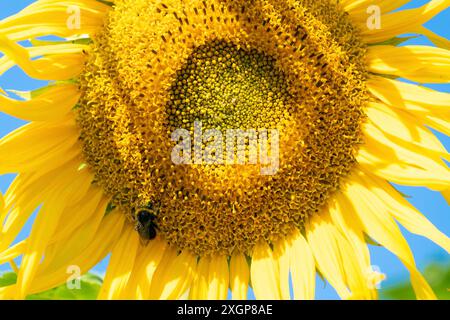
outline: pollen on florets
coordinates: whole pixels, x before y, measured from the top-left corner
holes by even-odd
[[[335,1],[257,0],[171,1],[118,0],[108,18],[103,32],[97,35],[80,83],[83,96],[77,112],[85,158],[95,173],[96,181],[122,210],[132,217],[135,209],[152,202],[160,204],[156,223],[160,234],[169,244],[203,255],[218,253],[229,254],[234,250],[249,253],[257,242],[263,240],[270,242],[289,233],[294,228],[302,228],[307,218],[317,213],[355,164],[355,150],[361,142],[361,124],[364,120],[363,108],[368,96],[365,88],[364,47],[359,40],[358,33]],[[261,175],[258,164],[228,165],[175,165],[170,157],[175,143],[170,139],[173,131],[181,127],[192,131],[194,122],[202,121],[205,128],[226,129],[279,129],[279,169],[275,175]]]

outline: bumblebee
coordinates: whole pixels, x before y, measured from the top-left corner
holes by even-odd
[[[156,236],[159,229],[156,223],[157,216],[158,210],[156,210],[151,203],[146,206],[138,210],[136,216],[136,224],[135,228],[143,240],[153,240]]]

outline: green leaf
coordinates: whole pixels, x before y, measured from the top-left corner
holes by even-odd
[[[16,283],[17,277],[16,273],[12,272],[5,272],[0,274],[0,287],[3,287],[11,285]]]
[[[92,300],[96,299],[102,284],[102,278],[94,274],[87,274],[81,277],[80,282],[79,288],[70,288],[65,284],[50,290],[40,293],[27,296],[27,300]]]
[[[89,273],[82,276],[79,284],[79,288],[70,288],[65,284],[43,292],[27,296],[26,300],[94,300],[98,295],[102,282],[102,278],[97,275]],[[16,273],[12,272],[7,272],[0,275],[0,287],[12,285],[16,283],[17,277]]]
[[[424,276],[427,280],[435,293],[438,299],[443,300],[450,300],[450,263],[444,264],[433,263],[427,266],[424,271]],[[397,300],[406,300],[415,299],[415,294],[409,281],[400,281],[395,284],[385,288],[380,291],[380,296],[382,299]]]

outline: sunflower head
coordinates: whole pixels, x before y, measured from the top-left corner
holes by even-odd
[[[420,8],[394,11],[407,1],[341,0],[220,0],[158,1],[136,0],[38,0],[14,16],[0,21],[0,74],[17,64],[32,78],[52,81],[48,86],[28,94],[28,101],[15,100],[0,89],[0,111],[31,122],[0,139],[0,174],[18,173],[4,197],[0,197],[0,263],[9,262],[17,273],[17,282],[0,290],[0,298],[25,298],[28,294],[46,290],[66,281],[68,266],[75,266],[85,273],[111,252],[111,257],[99,298],[177,299],[181,297],[225,299],[230,288],[234,298],[246,298],[250,282],[257,299],[281,299],[313,299],[316,271],[332,285],[341,298],[376,299],[376,285],[385,276],[372,269],[367,244],[375,242],[395,253],[406,266],[418,298],[434,298],[433,292],[416,267],[413,256],[398,227],[397,221],[414,233],[425,236],[450,251],[450,240],[421,215],[392,185],[426,186],[449,199],[450,179],[448,153],[429,127],[450,135],[449,95],[400,80],[421,83],[450,83],[450,42],[421,26],[449,5],[450,0],[432,0]],[[438,46],[397,46],[406,39],[397,36],[411,32],[424,35]],[[39,210],[28,239],[13,243],[35,209]],[[57,35],[60,39],[42,40],[42,35]],[[375,12],[374,21],[367,22],[367,12]],[[31,46],[23,46],[24,39],[31,39]],[[20,267],[13,260],[21,256]]]
[[[115,9],[108,17],[104,31],[94,39],[93,48],[81,78],[82,102],[77,110],[83,148],[87,161],[94,170],[98,182],[112,197],[114,202],[133,218],[135,209],[156,201],[160,209],[157,220],[161,236],[181,250],[187,248],[199,254],[231,254],[234,250],[250,254],[257,241],[270,242],[285,236],[295,228],[302,228],[306,218],[317,213],[332,193],[338,189],[341,177],[347,175],[355,162],[355,150],[362,141],[361,124],[364,118],[362,108],[367,99],[364,62],[365,47],[344,11],[336,5],[297,1],[291,3],[229,1],[152,3],[147,1],[117,1]],[[201,155],[214,155],[215,163],[194,161],[186,165],[175,165],[171,156],[175,143],[171,137],[176,130],[183,129],[195,137],[196,123],[204,133],[216,129],[225,137],[233,130],[246,131],[248,140],[232,150],[222,138],[219,150],[210,150],[208,138],[200,140]],[[250,163],[251,142],[260,140],[262,130],[278,130],[277,141],[268,133],[268,143],[279,144],[277,171],[274,175],[261,175],[261,161]],[[236,155],[243,151],[246,162],[235,165],[228,161],[227,154]]]

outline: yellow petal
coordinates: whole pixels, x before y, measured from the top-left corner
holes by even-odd
[[[83,253],[75,256],[65,265],[51,272],[47,272],[48,270],[40,268],[30,287],[29,294],[41,292],[51,289],[66,282],[68,278],[68,266],[79,266],[82,274],[90,270],[104,258],[111,249],[119,236],[125,221],[125,217],[124,213],[112,212],[105,217],[104,221],[96,236]],[[17,290],[16,284],[11,286],[0,288],[0,298],[5,299],[10,299],[14,298]]]
[[[135,266],[130,279],[127,291],[129,299],[133,298],[141,300],[144,299],[149,299],[150,288],[154,273],[162,258],[166,249],[166,243],[158,237],[147,244],[141,245],[136,258]]]
[[[84,195],[89,188],[92,178],[91,174],[86,170],[80,171],[76,170],[79,165],[78,161],[72,160],[62,166],[58,166],[47,172],[37,172],[32,174],[18,175],[11,184],[5,196],[6,204],[6,209],[2,218],[0,238],[0,251],[5,250],[17,236],[24,225],[34,210],[46,199],[55,193],[54,188],[59,191],[57,194],[62,191],[75,180],[81,181],[82,185],[78,191],[71,195],[73,201],[77,202],[81,199],[76,197]]]
[[[0,111],[8,114],[14,117],[30,121],[48,121],[60,119],[64,117],[70,112],[77,102],[80,96],[77,86],[73,85],[57,85],[51,87],[41,95],[29,101],[17,101],[0,95]]]
[[[393,75],[420,83],[450,83],[450,51],[444,49],[428,46],[411,46],[398,47],[394,46],[373,46],[368,49],[367,60],[370,71],[379,74]]]
[[[29,171],[32,169],[36,170],[39,166],[48,165],[57,166],[67,161],[61,153],[67,152],[78,140],[78,130],[72,120],[60,123],[52,123],[42,122],[30,123],[16,130],[4,137],[0,141],[0,173],[11,173]]]
[[[67,80],[75,77],[80,74],[84,66],[85,58],[85,54],[59,54],[54,50],[56,50],[55,46],[50,46],[51,54],[52,55],[35,60],[31,60],[31,56],[29,50],[10,40],[5,36],[0,33],[0,51],[6,55],[0,59],[0,75],[11,67],[17,64],[30,77],[43,80]],[[74,50],[80,51],[79,47],[74,45]]]
[[[96,235],[88,245],[82,252],[75,255],[63,265],[54,270],[40,268],[36,277],[34,280],[30,289],[30,293],[42,292],[43,291],[48,290],[65,282],[68,276],[67,267],[72,265],[79,266],[82,274],[90,270],[103,259],[114,246],[122,231],[125,221],[125,215],[121,212],[116,212],[110,213],[104,217],[101,227],[98,230]]]
[[[87,2],[79,1],[67,1],[61,2],[37,1],[17,14],[0,21],[0,33],[6,34],[11,39],[15,41],[23,40],[51,34],[65,38],[80,34],[93,34],[102,26],[105,13],[111,8],[97,1],[91,1]],[[75,12],[68,11],[71,5],[80,9],[80,15],[81,21],[79,29],[68,27],[68,20]]]
[[[78,161],[71,161],[66,164],[53,170],[43,175],[39,173],[30,175],[18,176],[11,185],[6,195],[6,199],[7,211],[11,209],[2,225],[0,236],[0,251],[6,249],[17,236],[20,231],[31,214],[37,207],[41,203],[54,195],[56,190],[60,190],[61,195],[71,189],[67,187],[76,183],[77,187],[70,195],[70,200],[76,203],[84,196],[89,188],[92,181],[92,177],[88,170],[78,171]]]
[[[206,300],[208,295],[208,278],[211,259],[209,256],[200,258],[198,263],[193,280],[189,293],[189,299],[196,300]]]
[[[377,103],[370,103],[366,109],[366,113],[370,120],[378,129],[382,131],[393,141],[402,145],[407,145],[411,148],[415,149],[419,152],[425,154],[431,158],[439,159],[444,158],[450,159],[449,155],[443,145],[431,131],[424,126],[415,118],[408,113],[402,110],[395,110],[383,104]]]
[[[444,37],[440,36],[428,29],[423,26],[420,26],[414,31],[423,35],[424,35],[438,47],[443,49],[450,50],[450,41]]]
[[[448,118],[448,108],[450,105],[450,94],[442,92],[435,91],[421,86],[377,76],[372,76],[368,81],[367,85],[372,94],[386,104],[396,108],[400,108],[407,111],[418,113],[423,112],[427,112],[431,114],[440,114],[446,112]]]
[[[354,258],[358,261],[359,267],[366,282],[359,293],[352,292],[352,297],[356,297],[362,299],[376,299],[378,295],[375,289],[379,278],[375,277],[377,275],[377,271],[373,270],[371,265],[369,252],[363,231],[363,227],[361,223],[358,219],[354,219],[349,213],[353,208],[346,197],[339,192],[334,197],[334,201],[331,201],[329,210],[331,218],[334,224],[347,239],[352,249],[351,250],[354,254]],[[353,277],[348,273],[347,271],[348,277]]]
[[[27,294],[37,270],[38,265],[41,260],[47,244],[58,223],[61,214],[64,207],[64,203],[57,201],[55,197],[53,200],[45,203],[34,221],[32,230],[27,242],[27,246],[21,264],[17,280],[17,286],[18,290],[16,296],[17,299],[23,299]]]
[[[117,242],[112,252],[111,256],[104,280],[104,281],[99,293],[98,299],[122,299],[125,295],[127,286],[133,267],[140,239],[138,234],[131,225],[128,225]]]
[[[104,196],[104,191],[97,186],[91,186],[82,200],[66,209],[62,216],[63,221],[60,225],[52,238],[52,242],[57,242],[65,238],[73,232],[79,227],[89,222],[96,221],[100,222],[105,212],[105,208],[110,200]]]
[[[0,265],[3,264],[8,263],[9,261],[14,259],[23,254],[27,246],[27,244],[26,240],[23,240],[5,250],[0,253]]]
[[[372,30],[368,28],[365,21],[361,21],[359,27],[363,30],[362,35],[365,41],[369,43],[378,43],[392,38],[398,35],[414,32],[417,27],[428,21],[442,11],[448,8],[450,1],[448,0],[433,0],[420,7],[415,9],[403,10],[393,13],[381,15],[381,19],[382,23],[381,28]],[[392,1],[395,6],[398,2],[398,0]]]
[[[368,87],[372,94],[386,104],[394,108],[404,110],[425,124],[450,136],[450,115],[448,111],[450,104],[450,94],[431,90],[420,86],[381,77],[373,76],[368,82]]]
[[[386,208],[395,219],[407,229],[411,232],[425,237],[433,241],[450,253],[450,239],[441,232],[424,216],[418,211],[405,199],[386,181],[366,172],[364,179],[373,194],[374,197],[378,197],[379,201],[385,204]]]
[[[340,2],[344,6],[344,10],[348,12],[353,20],[360,21],[366,21],[368,18],[367,8],[372,5],[377,5],[381,9],[381,13],[385,14],[396,9],[401,7],[405,4],[411,0],[379,0],[375,1],[371,0],[344,0]]]
[[[346,299],[350,298],[350,292],[346,284],[346,277],[338,242],[338,232],[334,225],[329,220],[324,213],[311,218],[306,228],[306,232],[307,240],[314,255],[317,267],[321,273],[335,289],[338,294],[342,299]]]
[[[3,212],[5,205],[3,194],[0,192],[0,212]]]
[[[379,129],[369,122],[365,124],[364,128],[365,138],[365,144],[361,147],[357,156],[357,160],[360,165],[368,170],[385,179],[399,184],[417,186],[425,186],[431,189],[440,191],[446,189],[450,186],[450,171],[443,161],[427,154],[423,155],[423,149],[417,148],[410,144],[399,141],[394,141],[385,134]]]
[[[432,116],[433,115],[428,115],[423,120],[425,124],[449,136],[450,136],[450,120],[446,120],[440,117]]]
[[[442,195],[449,205],[450,205],[450,189],[446,190],[445,190],[441,192]]]
[[[251,281],[255,296],[258,300],[276,300],[281,299],[281,295],[279,287],[279,276],[277,268],[278,261],[275,260],[271,249],[267,243],[260,243],[255,246],[252,254],[251,273]]]
[[[226,256],[212,256],[209,264],[208,277],[208,291],[207,300],[225,300],[228,294],[229,278],[228,262]]]
[[[176,250],[167,248],[161,263],[158,266],[153,277],[150,290],[150,299],[155,299],[170,300],[177,299],[187,291],[191,284],[197,262],[195,256],[187,251],[186,250],[179,255],[176,255]]]
[[[246,300],[247,298],[248,289],[250,273],[248,264],[246,259],[244,255],[240,253],[235,253],[231,256],[230,265],[230,285],[232,293],[232,300]]]
[[[66,209],[62,216],[59,224],[57,230],[50,241],[46,250],[45,257],[40,267],[51,271],[65,265],[75,256],[83,252],[84,250],[96,236],[98,231],[102,224],[102,222],[108,202],[108,198],[100,199],[104,195],[96,196],[88,191],[87,196],[93,196],[93,199],[87,201],[80,206],[75,206],[74,209],[79,209],[78,213],[70,208]],[[67,226],[70,222],[70,218],[66,218],[67,214],[71,214],[80,217],[81,222],[74,222],[72,228]]]
[[[48,189],[39,184],[30,185],[30,188],[26,189],[20,194],[19,198],[14,200],[14,209],[8,212],[13,203],[12,203],[7,200],[7,207],[4,212],[9,214],[2,215],[0,239],[0,252],[6,249],[14,240],[32,213],[38,206],[42,200],[37,194],[44,197],[47,195]],[[13,182],[10,187],[10,189],[14,187],[15,184],[22,184],[27,185],[27,178],[19,175]],[[46,182],[50,183],[50,180],[46,180],[42,179]],[[9,191],[5,194],[8,195]]]
[[[290,267],[292,279],[294,298],[298,300],[313,300],[315,296],[315,279],[316,275],[314,258],[312,252],[308,243],[300,232],[296,230],[290,239],[290,246],[289,250],[290,260]]]
[[[290,300],[290,286],[289,275],[290,255],[290,251],[288,250],[288,246],[287,241],[284,239],[276,242],[273,246],[273,255],[275,260],[279,262],[277,267],[279,275],[279,284],[281,296],[281,299],[286,300]]]
[[[67,204],[74,200],[81,198],[85,193],[87,189],[85,185],[90,185],[91,179],[89,174],[84,178],[79,176],[74,179],[74,172],[69,171],[67,176],[58,181],[57,188],[43,204],[37,215],[27,242],[27,247],[23,256],[17,280],[17,285],[18,289],[16,298],[23,299],[28,292],[46,247],[55,231],[57,227],[61,215]],[[71,181],[67,183],[66,179]]]
[[[388,212],[386,204],[380,201],[364,183],[362,178],[356,173],[352,175],[351,180],[347,185],[346,194],[355,209],[351,211],[357,215],[353,219],[358,219],[362,222],[366,234],[396,255],[410,272],[412,285],[416,293],[417,299],[435,299],[435,295],[426,281],[417,269],[415,263],[414,258],[406,241],[403,237],[397,225]]]

